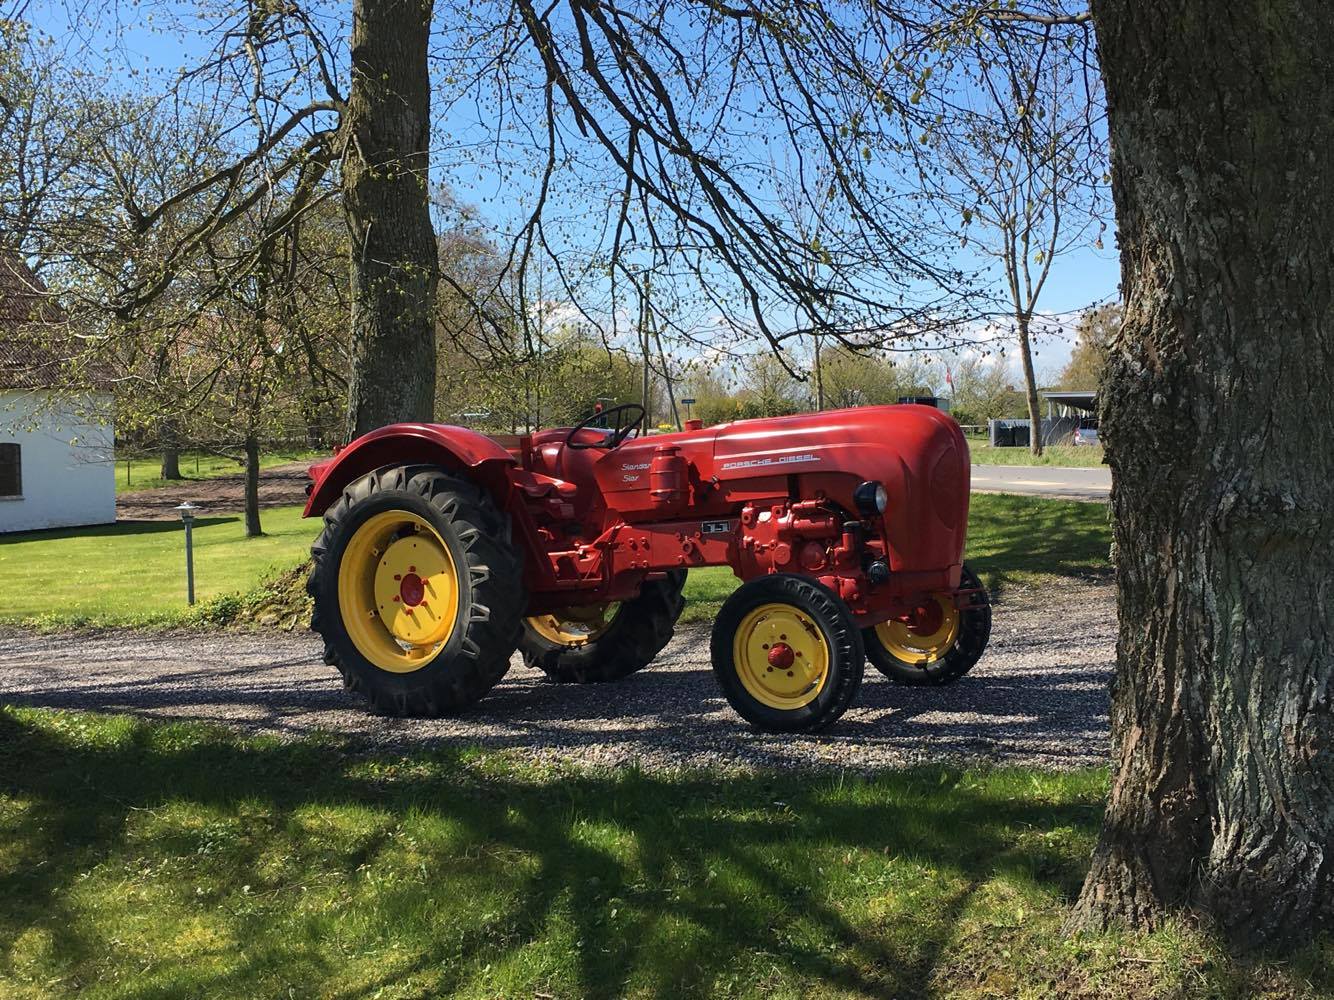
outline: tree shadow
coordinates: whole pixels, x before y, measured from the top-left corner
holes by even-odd
[[[53,541],[73,539],[130,537],[174,532],[179,533],[184,529],[177,517],[170,520],[119,520],[115,523],[71,528],[54,528],[6,534],[5,542],[44,541]],[[200,516],[193,521],[196,528],[236,522],[241,519],[239,515]]]
[[[1107,751],[1109,636],[1093,638],[1089,656],[1033,658],[1022,640],[1002,640],[974,672],[949,687],[915,688],[892,684],[870,669],[853,708],[829,731],[814,735],[774,735],[749,730],[727,705],[709,668],[698,666],[696,652],[680,645],[659,665],[612,685],[577,686],[548,684],[536,672],[518,666],[484,699],[459,715],[438,720],[390,719],[368,715],[361,700],[343,690],[336,675],[313,662],[315,647],[290,640],[265,646],[263,663],[229,661],[227,648],[212,653],[195,643],[193,662],[184,665],[176,647],[150,644],[135,650],[130,668],[123,648],[108,656],[96,643],[104,640],[110,650],[119,641],[114,636],[86,642],[75,665],[58,657],[40,637],[18,637],[9,656],[8,701],[33,707],[125,712],[156,718],[224,723],[259,732],[297,736],[331,730],[384,745],[462,745],[533,750],[576,756],[590,746],[603,749],[619,760],[688,761],[702,753],[780,767],[808,761],[827,748],[842,766],[856,768],[882,762],[964,757],[1066,766],[1100,764]],[[71,668],[81,671],[78,684],[68,683]]]
[[[224,927],[241,952],[209,974],[159,958],[155,974],[125,996],[249,995],[277,969],[298,970],[312,982],[337,979],[337,964],[322,932],[277,934],[285,906],[322,881],[342,887],[348,909],[371,908],[383,920],[384,970],[333,995],[361,997],[426,979],[431,993],[448,996],[488,968],[540,948],[556,949],[567,966],[560,995],[618,997],[633,978],[637,992],[666,997],[706,995],[735,968],[770,966],[780,978],[872,995],[923,996],[972,892],[1001,870],[1015,865],[1058,893],[1073,893],[1080,882],[1079,864],[1056,865],[1016,836],[1016,831],[1072,827],[1091,837],[1102,809],[1096,792],[1067,802],[1027,801],[991,791],[947,767],[895,772],[870,780],[856,796],[832,794],[829,780],[769,773],[720,775],[577,772],[541,781],[523,771],[478,771],[463,750],[422,755],[412,777],[393,777],[396,759],[358,755],[329,744],[239,740],[227,734],[135,723],[117,739],[64,739],[55,728],[0,713],[0,789],[24,807],[6,831],[14,848],[0,868],[0,940],[14,941],[32,927],[51,934],[63,976],[114,965],[115,929],[88,919],[85,880],[101,865],[133,858],[164,872],[192,866],[170,906],[188,906],[195,881],[214,886],[199,902],[200,918]],[[831,858],[902,859],[945,880],[909,934],[888,933],[824,891]],[[313,811],[346,810],[379,818],[347,843],[297,833]],[[494,896],[475,921],[460,917],[458,932],[438,933],[416,916],[431,906],[459,907]],[[201,851],[199,815],[239,828],[229,850]],[[291,876],[273,872],[273,839],[291,856]],[[151,843],[130,831],[149,821],[157,824]],[[368,872],[386,875],[373,891],[364,889]],[[245,905],[273,893],[274,906]],[[297,876],[310,879],[304,888],[283,883]],[[896,904],[893,920],[914,918]],[[430,829],[452,831],[433,841]]]
[[[1102,504],[1044,500],[1004,495],[974,496],[967,560],[992,590],[1001,591],[1037,576],[1059,576],[1092,580],[1110,580],[1112,575],[1109,557],[1111,538],[1108,508]]]

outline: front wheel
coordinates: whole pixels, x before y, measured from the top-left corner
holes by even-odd
[[[727,699],[736,712],[758,728],[771,732],[815,732],[831,726],[848,708],[861,685],[866,657],[861,636],[844,601],[822,586],[798,575],[774,574],[744,583],[724,604],[715,623],[711,643],[712,668]]]
[[[973,591],[965,608],[957,608],[952,597],[936,596],[918,624],[895,621],[887,622],[862,631],[868,658],[879,671],[897,683],[913,686],[938,686],[952,683],[966,674],[979,660],[987,646],[991,630],[992,612],[989,595],[976,574],[965,564],[961,577],[961,589]]]
[[[347,690],[363,694],[378,713],[400,716],[434,716],[464,708],[484,696],[505,673],[517,642],[524,601],[520,563],[509,541],[509,522],[488,494],[469,482],[430,466],[405,466],[377,470],[353,482],[324,516],[324,530],[312,547],[313,569],[306,588],[314,600],[312,628],[323,636],[326,662],[340,670]]]

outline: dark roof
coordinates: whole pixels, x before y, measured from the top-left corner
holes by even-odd
[[[63,313],[51,299],[48,289],[19,256],[0,251],[0,389],[53,387],[66,381],[63,371],[65,361],[69,356],[68,341],[52,328],[63,322]]]
[[[1049,400],[1074,408],[1091,412],[1097,408],[1097,390],[1043,390],[1038,394]]]

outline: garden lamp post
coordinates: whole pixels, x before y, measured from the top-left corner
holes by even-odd
[[[187,587],[188,604],[192,606],[195,602],[192,535],[192,529],[198,507],[187,501],[174,508],[179,513],[184,526],[185,536]]]

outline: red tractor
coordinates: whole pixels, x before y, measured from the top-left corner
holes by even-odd
[[[648,665],[669,640],[684,603],[682,589],[690,568],[727,565],[743,582],[722,607],[712,631],[712,666],[731,707],[761,730],[790,732],[818,731],[839,719],[859,690],[866,658],[893,679],[910,684],[944,684],[961,677],[980,658],[990,635],[991,607],[985,591],[963,562],[969,499],[969,453],[957,423],[933,408],[913,405],[867,407],[703,427],[693,420],[682,433],[639,435],[643,407],[625,403],[576,425],[503,439],[455,426],[401,423],[369,433],[314,468],[305,515],[324,515],[309,584],[327,661],[381,713],[428,717],[465,708],[485,695],[505,673],[515,650],[554,681],[585,683],[617,680]]]

